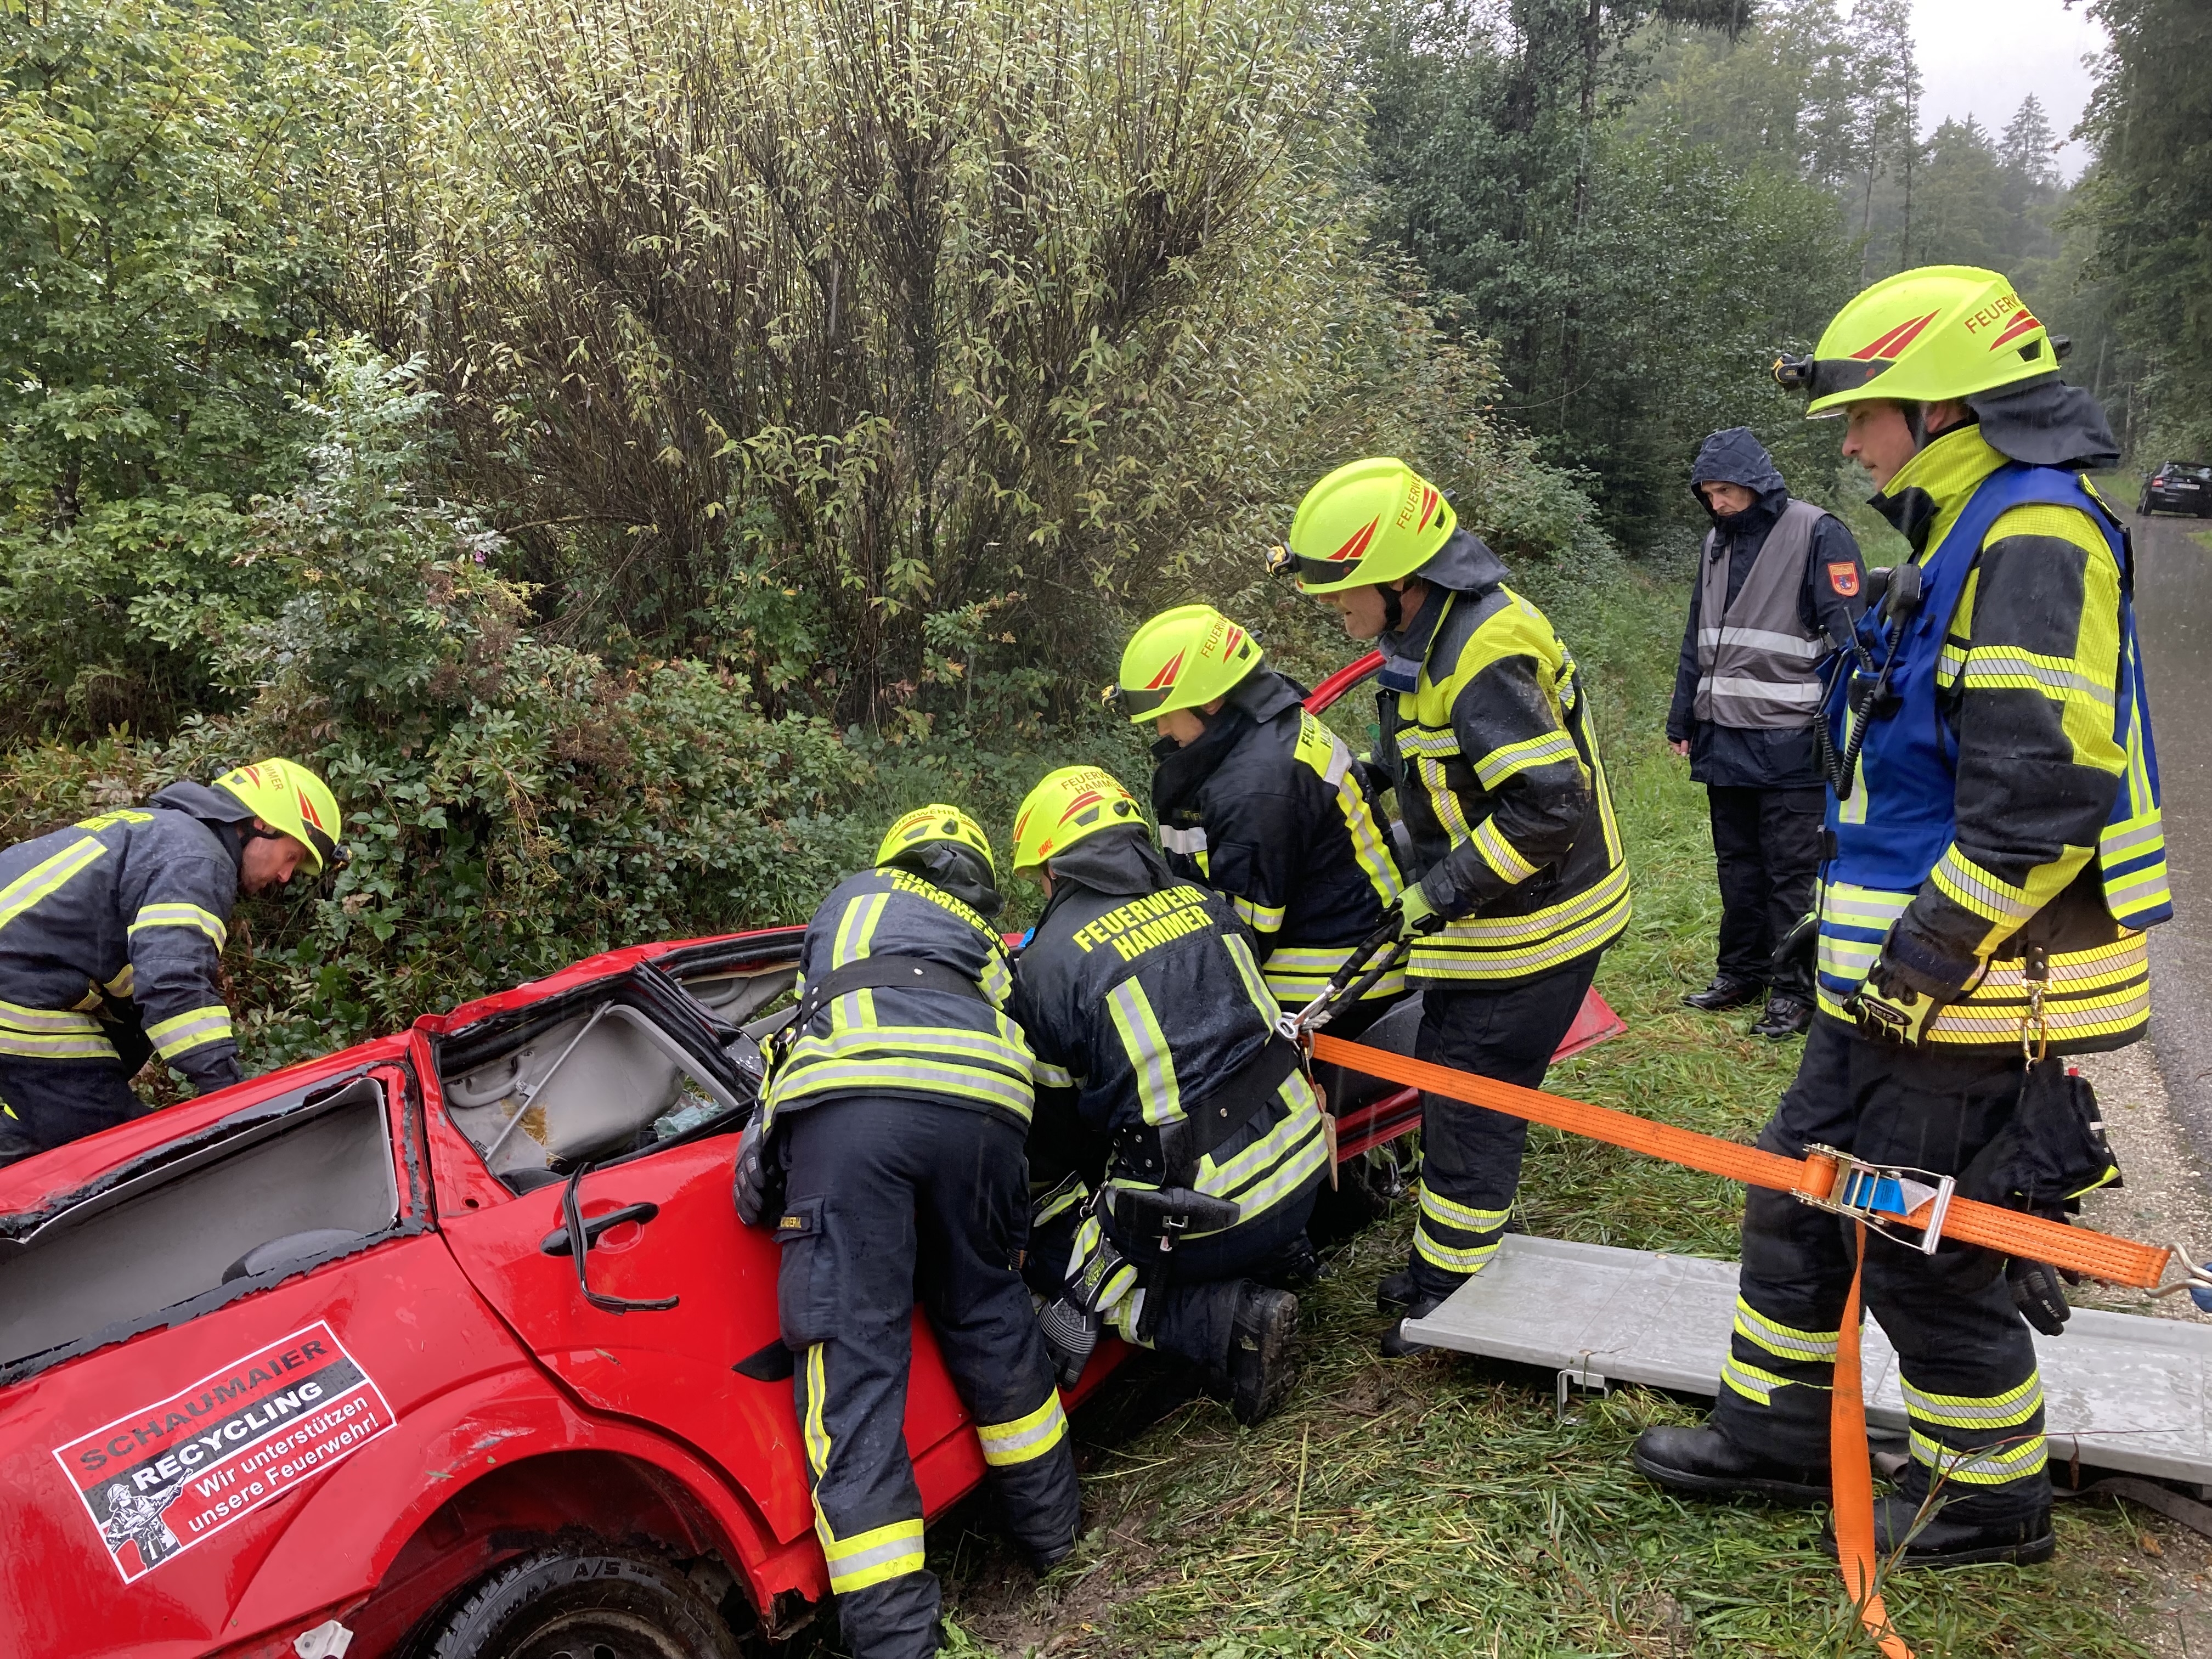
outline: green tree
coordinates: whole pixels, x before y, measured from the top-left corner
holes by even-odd
[[[315,52],[290,25],[196,0],[26,0],[0,11],[5,93],[0,109],[0,253],[11,278],[0,291],[0,734],[62,722],[83,729],[124,719],[162,726],[191,708],[208,685],[209,642],[263,586],[256,573],[233,565],[240,514],[253,492],[288,483],[297,464],[297,432],[285,400],[304,380],[290,344],[313,328],[331,264],[301,184],[319,96]]]
[[[2145,460],[2212,456],[2212,14],[2191,0],[2095,0],[2093,10],[2111,40],[2081,129],[2095,147],[2097,161],[2080,187],[2083,218],[2097,240],[2088,274],[2107,298],[2124,358],[2112,368],[2132,449]]]

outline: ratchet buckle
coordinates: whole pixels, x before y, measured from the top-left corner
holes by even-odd
[[[1808,1162],[1828,1164],[1832,1176],[1825,1193],[1793,1188],[1792,1196],[1807,1204],[1860,1221],[1881,1236],[1931,1255],[1936,1250],[1955,1185],[1955,1177],[1907,1166],[1887,1166],[1871,1164],[1832,1147],[1809,1144],[1804,1150]],[[1919,1230],[1917,1237],[1899,1234],[1888,1223]]]

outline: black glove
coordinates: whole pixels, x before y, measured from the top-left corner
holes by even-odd
[[[1817,957],[1819,936],[1818,913],[1807,912],[1785,934],[1772,953],[1769,967],[1769,981],[1784,981],[1793,969],[1802,965],[1810,969]]]
[[[2051,1337],[2061,1334],[2071,1310],[2063,1290],[2060,1273],[2050,1264],[2015,1256],[2007,1262],[2006,1275],[2012,1298],[2026,1319],[2038,1331]]]
[[[746,1226],[758,1226],[781,1212],[783,1206],[784,1179],[779,1160],[772,1159],[758,1111],[741,1132],[733,1171],[733,1199],[738,1218]]]
[[[1961,969],[1941,957],[1899,925],[1893,925],[1861,989],[1846,1004],[1863,1038],[1917,1048],[1923,1040],[1928,1027],[1942,1007],[1955,999],[1972,974],[1972,963]]]

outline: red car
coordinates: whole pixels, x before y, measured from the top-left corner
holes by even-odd
[[[0,1170],[0,1659],[326,1655],[691,1659],[735,1654],[735,1632],[787,1632],[827,1595],[776,1310],[775,1243],[736,1221],[730,1191],[735,1134],[753,1100],[755,1042],[740,1029],[792,987],[802,929],[617,951],[327,1058],[268,1075]],[[917,1321],[906,1434],[932,1518],[981,1481],[983,1457],[925,1321]],[[1413,1095],[1339,1080],[1343,1157],[1409,1126]],[[1569,1048],[1607,1034],[1595,1000]],[[1110,1342],[1094,1358],[1079,1396],[1121,1358]]]

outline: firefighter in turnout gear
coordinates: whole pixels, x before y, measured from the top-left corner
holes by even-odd
[[[1403,885],[1386,830],[1368,796],[1364,773],[1344,742],[1303,707],[1304,690],[1267,665],[1253,636],[1209,606],[1189,605],[1154,617],[1133,635],[1122,656],[1117,693],[1121,708],[1134,723],[1152,723],[1159,733],[1152,789],[1159,838],[1172,872],[1226,896],[1255,935],[1262,975],[1279,1003],[1293,1010],[1312,1001],[1397,902]],[[1404,991],[1403,972],[1393,969],[1332,1024],[1336,1036],[1352,1037]]]
[[[1508,586],[1504,564],[1456,520],[1437,489],[1395,459],[1368,459],[1339,468],[1305,495],[1277,562],[1293,569],[1302,589],[1334,605],[1354,640],[1377,639],[1388,658],[1380,675],[1378,762],[1393,779],[1413,851],[1401,912],[1413,941],[1407,978],[1424,993],[1417,1057],[1528,1087],[1538,1086],[1589,990],[1599,956],[1629,920],[1629,878],[1583,686],[1572,659],[1542,613]],[[1379,1307],[1422,1317],[1493,1255],[1508,1220],[1527,1136],[1524,1121],[1431,1094],[1424,1098],[1419,1213],[1409,1267],[1378,1287]],[[1400,1320],[1382,1342],[1387,1354],[1414,1351]]]
[[[1128,1340],[1196,1363],[1243,1423],[1258,1422],[1288,1393],[1297,1303],[1279,1282],[1310,1277],[1316,1263],[1304,1231],[1328,1161],[1317,1096],[1294,1044],[1275,1032],[1280,1008],[1261,975],[1251,933],[1227,899],[1176,876],[1154,845],[1135,799],[1104,771],[1080,766],[1050,774],[1025,799],[1017,822],[1015,868],[1045,886],[1047,905],[1019,959],[1016,1006],[1036,1052],[1042,1095],[1032,1156],[1047,1145],[1075,1150],[1037,1163],[1048,1187],[1036,1207],[1031,1283],[1050,1298],[1046,1325],[1079,1346],[1106,1320]]]
[[[220,957],[237,894],[274,890],[301,870],[315,876],[342,863],[339,807],[322,781],[297,763],[272,759],[228,772],[210,786],[182,781],[159,792],[143,807],[115,809],[0,852],[0,1164],[13,1162],[143,1115],[130,1080],[154,1056],[206,1093],[240,1080],[231,1013],[223,996]]]
[[[2170,915],[2152,738],[2131,613],[2127,538],[2080,471],[2116,459],[2110,428],[2087,394],[2058,380],[2056,342],[2001,275],[1966,267],[1930,267],[1893,276],[1861,294],[1830,325],[1812,359],[1784,360],[1777,376],[1810,391],[1809,413],[1849,416],[1844,447],[1881,490],[1873,502],[1912,545],[1834,674],[1823,714],[1832,784],[1818,908],[1817,1018],[1797,1077],[1758,1144],[1791,1157],[1820,1142],[1876,1162],[1967,1176],[2022,1103],[2029,1047],[2066,1054],[2130,1043],[2148,1019],[2145,929]],[[2056,1334],[2067,1312],[2050,1268],[1947,1240],[1934,1254],[1869,1235],[1863,1263],[1865,1301],[1898,1352],[1913,1458],[1876,1512],[1876,1550],[1909,1565],[2042,1560],[2053,1552],[2040,1386],[2027,1320]],[[1851,1270],[1850,1236],[1834,1218],[1778,1194],[1752,1192],[1744,1218],[1741,1295],[1723,1391],[1708,1428],[1648,1431],[1634,1459],[1654,1480],[1692,1492],[1824,1498],[1830,1372]],[[1933,1486],[1946,1502],[1933,1522],[1908,1539],[1915,1513]]]
[[[916,1304],[929,1316],[947,1366],[975,1420],[993,1485],[1017,1544],[1040,1572],[1072,1550],[1079,1522],[1077,1477],[1054,1372],[1019,1269],[1029,1211],[1024,1144],[1033,1106],[1032,1054],[1006,1009],[1013,983],[1009,958],[989,920],[1001,908],[988,840],[964,811],[935,804],[905,815],[886,834],[874,866],[837,885],[813,915],[802,946],[798,1010],[777,1042],[762,1116],[769,1159],[784,1169],[781,1205],[768,1212],[781,1248],[778,1309],[783,1340],[794,1355],[796,1403],[813,1486],[814,1511],[845,1641],[856,1659],[905,1659],[937,1651],[939,1585],[925,1565],[921,1500],[902,1433]]]

